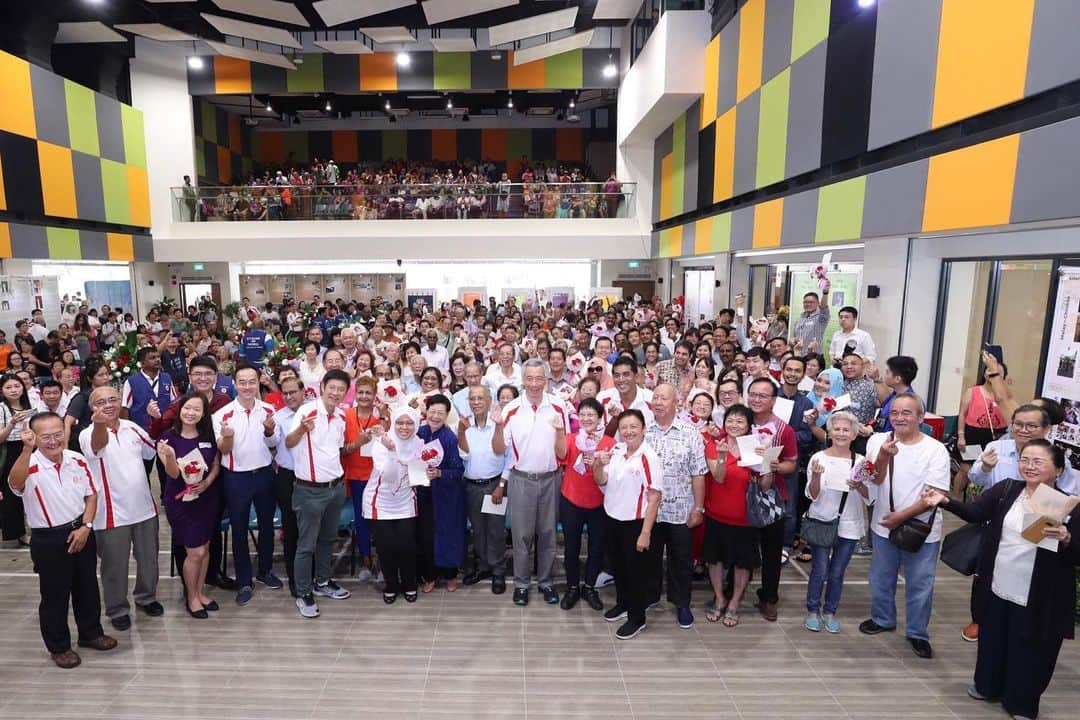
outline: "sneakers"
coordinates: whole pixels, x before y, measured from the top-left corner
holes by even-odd
[[[967,692],[968,696],[976,700],[991,703],[999,702],[998,698],[991,697],[980,694],[974,684],[968,687]]]
[[[884,632],[888,632],[895,631],[895,627],[885,627],[879,625],[871,619],[867,619],[859,625],[859,630],[862,634],[871,635],[875,635]]]
[[[529,601],[529,592],[527,588],[515,588],[513,595],[513,603],[518,606],[526,606]]]
[[[363,582],[370,582],[373,578],[372,571],[368,568],[365,567],[361,568],[356,577],[358,581]]]
[[[614,581],[614,576],[606,572],[601,571],[598,576],[594,587],[598,589],[611,585]]]
[[[861,539],[857,544],[853,553],[855,556],[864,557],[872,556],[873,552],[871,544]]]
[[[241,587],[236,596],[235,601],[237,605],[244,606],[250,602],[253,596],[253,589],[250,585],[246,585]]]
[[[553,587],[549,586],[547,587],[539,588],[544,600],[548,604],[555,604],[559,603],[559,594]]]
[[[681,629],[689,629],[693,627],[694,621],[694,617],[690,609],[687,607],[685,608],[677,608],[677,623]]]
[[[320,584],[316,583],[313,587],[313,594],[320,596],[338,600],[350,598],[351,592],[341,587],[331,579],[325,583]]]
[[[164,613],[164,607],[158,601],[152,601],[145,604],[136,604],[138,610],[151,617],[161,617]]]
[[[575,586],[567,589],[561,601],[560,606],[563,610],[571,610],[581,598],[581,590]]]
[[[272,571],[263,576],[258,576],[254,579],[268,588],[273,590],[282,589],[284,584]]]
[[[804,621],[804,626],[808,631],[815,632],[820,632],[822,625],[821,619],[815,615],[809,615]]]
[[[825,616],[823,618],[825,630],[831,634],[837,634],[841,631],[841,626],[834,616]]]
[[[602,614],[606,622],[615,622],[627,618],[627,611],[622,605],[615,605]]]
[[[979,623],[972,622],[963,629],[961,634],[963,639],[968,642],[977,642],[979,637]]]
[[[645,622],[637,623],[630,621],[628,621],[618,628],[615,634],[616,638],[622,640],[628,640],[634,637],[646,628]]]
[[[297,598],[295,602],[301,616],[309,619],[318,617],[320,613],[318,606],[314,599],[313,595],[310,593],[307,595]]]
[[[589,606],[592,610],[599,612],[603,610],[603,603],[595,589],[588,586],[582,586],[581,593],[581,597]]]

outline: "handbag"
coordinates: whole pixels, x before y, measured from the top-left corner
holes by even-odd
[[[914,553],[919,551],[924,544],[932,529],[938,507],[935,506],[928,521],[923,521],[916,518],[911,518],[889,532],[888,540],[901,550]],[[887,474],[889,478],[890,494],[890,512],[895,512],[892,482],[892,471],[893,461],[891,456],[887,466]]]
[[[976,571],[979,552],[987,524],[981,523],[969,523],[944,536],[942,541],[941,560],[952,569],[965,576],[973,575]]]
[[[810,516],[808,509],[803,515],[799,534],[803,541],[814,547],[831,548],[834,544],[838,535],[838,524],[848,500],[849,492],[845,491],[842,496],[836,517],[830,521],[824,521]],[[853,452],[851,462],[854,468],[855,456]]]
[[[771,525],[782,519],[785,514],[785,509],[774,486],[764,490],[760,487],[759,479],[755,476],[747,486],[746,497],[747,516],[750,526],[757,528],[763,528]]]

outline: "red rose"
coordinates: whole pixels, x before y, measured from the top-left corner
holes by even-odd
[[[193,475],[198,474],[201,470],[201,468],[197,462],[192,461],[187,464],[184,469],[184,473],[189,475]]]
[[[872,474],[876,472],[876,468],[873,462],[868,460],[864,460],[865,470],[868,474]]]
[[[424,462],[429,461],[435,458],[438,454],[434,449],[429,449],[422,452],[420,457]]]
[[[385,391],[386,397],[395,397],[397,394],[397,389],[393,386],[388,386]]]
[[[836,400],[831,397],[827,397],[823,399],[823,406],[825,410],[830,412],[833,411],[836,405]]]

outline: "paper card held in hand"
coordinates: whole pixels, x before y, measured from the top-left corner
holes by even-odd
[[[359,451],[359,455],[363,457],[372,457],[373,449],[375,444],[379,440],[373,439],[368,442],[360,446]]]
[[[428,464],[422,460],[419,459],[409,460],[408,467],[409,482],[412,487],[421,486],[427,487],[430,486],[430,480],[427,475]]]
[[[484,495],[482,503],[482,514],[505,515],[508,504],[505,498],[499,504],[495,504],[492,500],[492,497],[490,494]]]
[[[821,488],[843,492],[850,490],[848,483],[852,470],[851,462],[847,459],[824,456],[819,458],[824,468],[821,477]]]
[[[777,397],[774,402],[773,413],[786,423],[790,424],[794,410],[794,401],[786,398]]]
[[[980,459],[983,452],[983,447],[974,443],[973,445],[966,445],[964,450],[961,454],[962,459],[967,462],[974,462]]]
[[[772,461],[778,459],[783,448],[778,446],[766,448],[762,454],[758,454],[759,444],[758,438],[753,435],[747,435],[736,438],[740,455],[739,466],[751,468],[759,472],[764,472],[771,465]]]
[[[1070,496],[1055,490],[1046,485],[1039,485],[1028,500],[1023,523],[1024,528],[1021,534],[1028,541],[1056,551],[1058,543],[1053,540],[1053,547],[1042,544],[1044,540],[1043,529],[1048,526],[1060,526],[1074,510],[1080,501],[1080,497]]]
[[[436,467],[441,464],[444,457],[444,451],[441,443],[437,440],[433,440],[424,444],[419,451],[418,458],[429,467]]]

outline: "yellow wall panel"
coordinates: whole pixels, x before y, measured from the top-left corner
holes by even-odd
[[[752,248],[767,248],[778,247],[781,242],[781,235],[783,223],[783,197],[761,203],[754,207],[754,224]]]
[[[665,219],[673,216],[673,188],[672,184],[673,166],[673,155],[669,153],[661,159],[661,174],[660,181],[661,185],[660,198],[660,208],[659,219]]]
[[[1015,134],[1006,137],[931,157],[929,163],[922,231],[926,232],[949,229],[1001,225],[1009,223],[1020,135]]]
[[[70,218],[78,218],[71,149],[49,143],[38,141],[38,155],[44,211],[46,215]]]
[[[694,255],[708,254],[711,250],[711,245],[712,225],[715,217],[708,217],[695,221]]]
[[[8,258],[12,257],[12,250],[9,226],[7,223],[0,222],[0,258]]]
[[[704,128],[716,119],[718,99],[718,86],[720,43],[721,36],[717,34],[706,47],[705,58],[705,83],[704,92],[701,104],[701,115],[700,128]]]
[[[130,221],[132,225],[143,227],[149,227],[151,223],[150,218],[150,208],[148,186],[148,175],[146,170],[129,164],[126,168],[127,174],[127,185],[130,207]]]
[[[251,61],[219,55],[213,57],[215,92],[219,94],[248,94],[252,92],[252,80]],[[226,138],[219,138],[219,142],[225,142]]]
[[[133,239],[130,234],[110,233],[106,233],[109,260],[114,261],[134,261]]]
[[[765,10],[765,0],[748,0],[740,12],[738,62],[736,100],[741,101],[760,87],[762,75]]]
[[[1035,0],[944,0],[939,39],[932,125],[937,128],[1023,98]]]
[[[717,118],[715,128],[714,174],[713,182],[713,202],[718,202],[732,197],[734,180],[735,140],[736,106],[731,108],[723,115]]]
[[[6,200],[6,196],[4,187],[3,174],[3,168],[2,157],[0,157],[0,210],[7,210]]]
[[[2,101],[0,101],[0,130],[32,138],[36,138],[36,128],[29,63],[10,54],[0,51],[0,77],[3,83]]]

